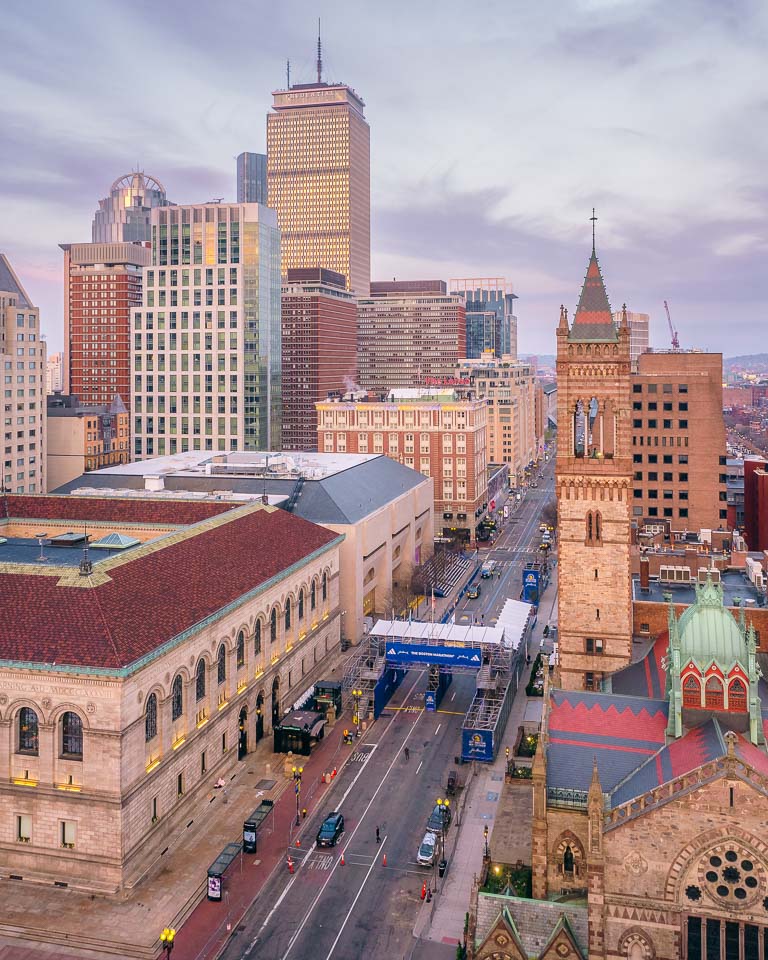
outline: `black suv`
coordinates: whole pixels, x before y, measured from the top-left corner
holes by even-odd
[[[435,806],[427,822],[426,829],[433,832],[440,834],[442,830],[447,830],[450,824],[452,816],[450,806],[445,804],[435,805]]]
[[[338,812],[332,812],[324,821],[321,826],[316,838],[317,847],[327,846],[331,847],[335,846],[338,840],[344,831],[344,819],[342,814]]]

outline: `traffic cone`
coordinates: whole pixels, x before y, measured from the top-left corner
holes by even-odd
[[[300,840],[298,837],[295,842],[295,845],[298,849],[300,846]]]
[[[345,860],[344,851],[342,849],[340,864],[342,866],[346,865],[345,864]]]
[[[383,855],[382,864],[385,868],[387,865],[387,860],[386,853]]]
[[[422,885],[421,892],[421,901],[425,900],[426,896],[426,883],[425,881]]]
[[[294,873],[294,866],[292,858],[291,858],[289,854],[287,861],[287,864],[290,875]]]

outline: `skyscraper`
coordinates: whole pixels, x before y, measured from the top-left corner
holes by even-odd
[[[160,182],[142,172],[137,171],[118,178],[113,183],[108,197],[99,201],[99,208],[95,214],[92,226],[92,241],[105,243],[110,242],[149,242],[151,209],[168,205],[165,189]]]
[[[513,359],[517,359],[517,318],[514,314],[514,300],[518,298],[512,291],[512,287],[504,278],[451,279],[449,290],[465,299],[466,306],[467,348],[465,357],[477,359],[490,350],[497,358],[507,355]]]
[[[342,275],[322,268],[290,269],[282,289],[282,384],[283,410],[282,433],[284,450],[313,451],[317,449],[317,437],[315,403],[326,398],[333,391],[345,392],[357,377],[357,310],[354,295],[345,289],[346,281]]]
[[[5,437],[1,488],[6,492],[37,494],[46,492],[46,360],[45,341],[41,340],[39,310],[31,301],[5,255],[0,252],[0,358],[5,374],[4,412],[5,418]]]
[[[462,297],[447,294],[445,281],[440,280],[379,281],[371,284],[371,297],[358,300],[358,352],[360,385],[366,389],[382,392],[393,388],[442,385],[443,381],[454,378],[458,361],[464,356],[466,343],[465,307]]]
[[[267,163],[268,205],[276,210],[281,233],[282,267],[284,274],[290,268],[325,267],[347,277],[347,288],[364,297],[368,296],[370,281],[370,131],[364,116],[364,101],[346,84],[329,84],[322,81],[322,61],[318,55],[318,74],[316,83],[292,85],[288,89],[274,91],[273,112],[267,115]]]
[[[265,154],[243,152],[237,156],[237,203],[254,202],[267,204],[267,158]]]
[[[131,393],[130,347],[130,326],[132,311],[142,303],[142,267],[151,263],[148,245],[128,242],[108,241],[92,243],[59,244],[64,253],[64,352],[63,391],[77,396],[85,405],[107,405],[118,395],[129,405]]]
[[[627,310],[626,314],[630,332],[630,353],[633,372],[637,372],[639,356],[649,350],[649,325],[650,319],[648,313],[641,313]],[[614,321],[618,327],[622,321],[622,311],[613,313]]]
[[[134,455],[138,459],[193,450],[278,450],[281,442],[281,366],[280,241],[275,212],[259,204],[229,204],[210,203],[153,209],[151,264],[144,269],[144,307],[135,311],[132,342]]]

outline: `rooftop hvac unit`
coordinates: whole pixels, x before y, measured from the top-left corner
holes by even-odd
[[[715,568],[705,568],[703,567],[698,569],[697,574],[698,583],[702,584],[706,583],[708,578],[715,583],[719,583],[721,579],[721,574],[719,569]]]
[[[663,565],[660,567],[659,582],[666,583],[690,583],[691,579],[691,572],[690,567],[686,566],[668,565]]]

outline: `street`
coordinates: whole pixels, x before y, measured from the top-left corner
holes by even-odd
[[[407,956],[412,946],[412,932],[421,907],[422,883],[434,887],[434,869],[418,866],[416,857],[427,819],[438,798],[445,798],[445,784],[459,751],[462,720],[476,689],[472,675],[456,675],[436,713],[423,711],[426,671],[412,668],[378,721],[350,748],[350,761],[342,767],[327,799],[302,826],[300,848],[290,847],[286,838],[286,862],[272,874],[263,891],[233,935],[222,956],[228,960],[253,957],[281,960],[390,960]],[[536,487],[528,489],[521,502],[513,506],[493,545],[480,551],[479,560],[495,559],[499,575],[481,581],[482,593],[476,600],[463,599],[455,613],[457,623],[481,619],[492,625],[507,598],[519,598],[524,561],[538,557],[540,510],[552,496],[554,461],[552,457]],[[321,822],[333,809],[343,813],[346,829],[335,848],[317,848],[314,841]],[[291,875],[286,864],[290,852],[295,872]],[[453,821],[448,832],[461,829]],[[375,842],[377,826],[382,842]]]

